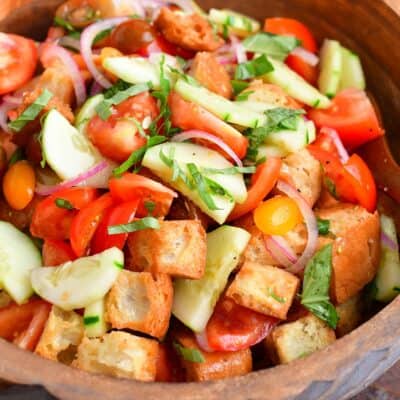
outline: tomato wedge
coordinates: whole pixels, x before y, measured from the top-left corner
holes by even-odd
[[[239,305],[227,297],[223,297],[217,304],[213,313],[207,325],[205,332],[209,347],[216,351],[237,351],[248,348],[258,343],[266,337],[279,320],[273,317],[264,315]]]
[[[72,248],[77,257],[81,257],[87,254],[90,243],[95,232],[106,212],[113,204],[113,200],[110,193],[106,193],[80,210],[78,214],[73,219],[71,225],[71,235],[70,239]]]
[[[1,33],[0,36],[0,95],[2,95],[16,90],[21,87],[33,77],[38,60],[38,52],[34,41],[18,35]]]
[[[45,239],[42,250],[42,254],[43,262],[44,266],[57,266],[64,263],[69,261],[73,261],[76,257],[74,252],[70,244],[64,241],[60,240],[49,239]]]
[[[280,158],[271,157],[266,161],[258,166],[255,174],[252,176],[251,185],[249,189],[246,201],[242,204],[237,204],[230,215],[228,221],[234,220],[254,210],[264,198],[268,195],[275,185],[279,177],[282,162]]]
[[[128,237],[128,233],[123,233],[116,235],[108,235],[108,227],[121,224],[126,224],[132,222],[135,216],[138,207],[139,201],[138,199],[135,200],[118,205],[108,210],[99,225],[94,235],[91,246],[91,253],[94,254],[100,253],[105,250],[114,247],[116,247],[122,250]]]
[[[30,229],[31,235],[44,239],[64,240],[70,238],[70,228],[73,217],[77,214],[77,211],[93,201],[99,195],[96,189],[86,187],[84,188],[74,188],[62,190],[49,196],[40,202],[36,207],[33,214]],[[65,208],[61,208],[56,205],[56,199],[62,199],[68,201],[74,208],[74,210],[69,210]]]
[[[322,110],[313,109],[309,111],[308,116],[319,127],[329,127],[337,131],[345,147],[349,150],[353,150],[363,144],[383,135],[384,131],[380,125],[377,115],[373,106],[366,93],[361,90],[351,88],[340,91],[332,101],[332,105],[328,109]]]
[[[116,178],[111,178],[109,182],[109,186],[112,197],[118,202],[126,202],[139,199],[139,202],[137,212],[137,216],[141,217],[149,215],[148,206],[151,203],[153,209],[151,214],[155,217],[162,217],[167,215],[171,206],[173,199],[178,196],[174,191],[166,187],[160,183],[140,175],[132,173],[125,173],[122,177]]]
[[[288,66],[312,85],[316,85],[318,78],[318,68],[309,64],[304,60],[298,56],[293,54],[289,54],[285,61]]]

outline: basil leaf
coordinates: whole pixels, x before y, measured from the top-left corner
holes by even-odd
[[[231,84],[233,89],[234,95],[236,96],[244,90],[249,86],[249,83],[245,81],[235,80],[231,80]]]
[[[158,219],[151,217],[145,217],[135,221],[131,223],[111,226],[108,227],[108,235],[114,235],[124,233],[129,233],[147,229],[159,229],[160,227]]]
[[[189,178],[186,174],[179,166],[177,162],[173,157],[174,153],[174,148],[172,148],[171,147],[169,156],[167,156],[160,150],[159,156],[162,162],[170,168],[172,169],[172,176],[171,180],[176,181],[179,177],[185,184],[189,189],[194,190],[195,186],[194,184]]]
[[[283,130],[291,130],[295,131],[298,126],[300,116],[304,114],[304,110],[297,110],[278,107],[277,108],[266,110],[265,114],[267,118],[266,127],[272,132]]]
[[[318,233],[321,235],[325,236],[329,234],[330,232],[330,220],[320,219],[322,218],[317,218]]]
[[[58,16],[55,16],[54,21],[54,25],[58,26],[65,29],[69,32],[78,32],[72,24],[66,20]]]
[[[235,73],[235,80],[245,80],[257,77],[265,74],[274,70],[272,65],[265,55],[262,55],[252,60],[244,63],[239,64],[236,68]]]
[[[94,45],[101,41],[110,35],[112,31],[112,29],[106,29],[106,30],[99,32],[96,36],[93,41],[93,45]]]
[[[303,288],[301,296],[301,302],[305,307],[319,318],[326,322],[331,328],[335,329],[338,321],[338,316],[336,310],[330,301],[329,292],[332,269],[332,244],[328,244],[318,251],[306,266],[303,283]]]
[[[119,79],[115,84],[106,90],[105,90],[104,94],[104,98],[107,99],[111,98],[118,93],[118,92],[123,91],[131,87],[133,85],[121,79]]]
[[[113,264],[119,269],[124,269],[124,264],[117,261],[116,262],[115,260]]]
[[[235,100],[238,101],[244,101],[248,100],[248,97],[253,93],[255,92],[250,90],[249,90],[247,91],[246,91],[238,95]]]
[[[232,167],[223,169],[207,168],[203,168],[202,171],[209,174],[216,174],[229,175],[244,174],[248,174],[255,173],[256,169],[254,166],[250,166],[246,167]]]
[[[279,35],[274,34],[265,32],[263,32],[247,37],[242,43],[244,47],[247,51],[257,53],[261,53],[279,60],[283,61],[288,55],[291,52],[297,47],[301,45],[301,43],[298,39],[293,36]]]
[[[324,180],[325,185],[328,191],[334,198],[338,200],[339,198],[336,188],[336,186],[334,182],[329,177],[325,177]]]
[[[100,319],[99,316],[85,316],[83,320],[85,326],[92,325],[99,322]]]
[[[150,216],[153,213],[156,207],[156,203],[155,203],[152,201],[145,201],[144,204],[145,209],[146,209]]]
[[[10,158],[8,164],[9,168],[10,167],[17,162],[26,158],[25,157],[24,149],[20,147],[18,147],[13,153]]]
[[[60,198],[56,198],[55,201],[55,203],[57,207],[69,210],[73,210],[75,208],[68,200]]]
[[[16,132],[20,132],[28,123],[36,119],[36,118],[53,97],[53,93],[46,89],[43,90],[43,91],[33,103],[25,109],[21,115],[15,120],[8,124],[9,128]]]
[[[197,363],[201,363],[205,362],[205,360],[204,356],[201,351],[195,348],[187,348],[183,346],[177,342],[174,342],[173,345],[178,354],[185,360],[190,362]]]
[[[277,294],[272,288],[268,288],[267,291],[267,295],[272,298],[276,301],[282,304],[286,303],[287,299],[278,295]]]

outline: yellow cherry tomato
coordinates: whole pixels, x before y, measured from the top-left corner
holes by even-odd
[[[303,218],[295,201],[288,197],[284,196],[276,196],[260,204],[254,211],[253,215],[255,224],[263,233],[271,235],[284,235],[292,229],[303,220]]]
[[[3,193],[6,200],[11,207],[16,210],[22,210],[30,203],[34,195],[36,181],[34,169],[32,167],[27,161],[23,160],[11,166],[6,173],[3,179]]]

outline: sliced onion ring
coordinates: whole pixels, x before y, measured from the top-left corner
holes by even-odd
[[[192,139],[200,139],[208,141],[213,143],[226,153],[239,167],[243,166],[242,162],[233,150],[221,139],[216,136],[206,132],[199,130],[189,130],[182,133],[175,135],[172,139],[172,141],[181,142]]]
[[[287,268],[288,271],[297,274],[301,273],[304,269],[307,263],[313,256],[317,249],[318,231],[317,221],[313,211],[308,203],[293,186],[281,180],[279,180],[277,184],[277,189],[282,192],[295,201],[299,208],[299,209],[303,216],[305,224],[306,224],[308,237],[306,246],[303,253],[294,264]]]
[[[334,143],[339,155],[339,157],[342,163],[347,163],[348,159],[349,159],[349,155],[342,142],[337,131],[331,128],[326,127],[322,127],[320,131],[322,133],[324,133],[330,136]]]
[[[315,67],[319,62],[319,58],[318,56],[302,47],[296,47],[291,53],[292,55],[296,55],[304,61],[311,66]]]
[[[384,233],[386,232],[381,231],[381,243],[390,250],[393,251],[398,251],[398,246],[396,242],[392,240],[389,236]]]
[[[198,344],[201,349],[202,350],[210,353],[215,351],[209,345],[206,329],[204,332],[198,333],[195,334],[196,340]]]
[[[233,35],[230,36],[230,37],[232,49],[236,57],[237,61],[238,64],[247,62],[248,61],[246,51],[244,47],[238,38]]]

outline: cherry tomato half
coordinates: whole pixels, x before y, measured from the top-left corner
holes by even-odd
[[[42,250],[42,254],[43,262],[44,266],[57,266],[64,263],[69,261],[73,261],[76,257],[74,252],[70,244],[64,241],[60,240],[49,239],[45,239]]]

